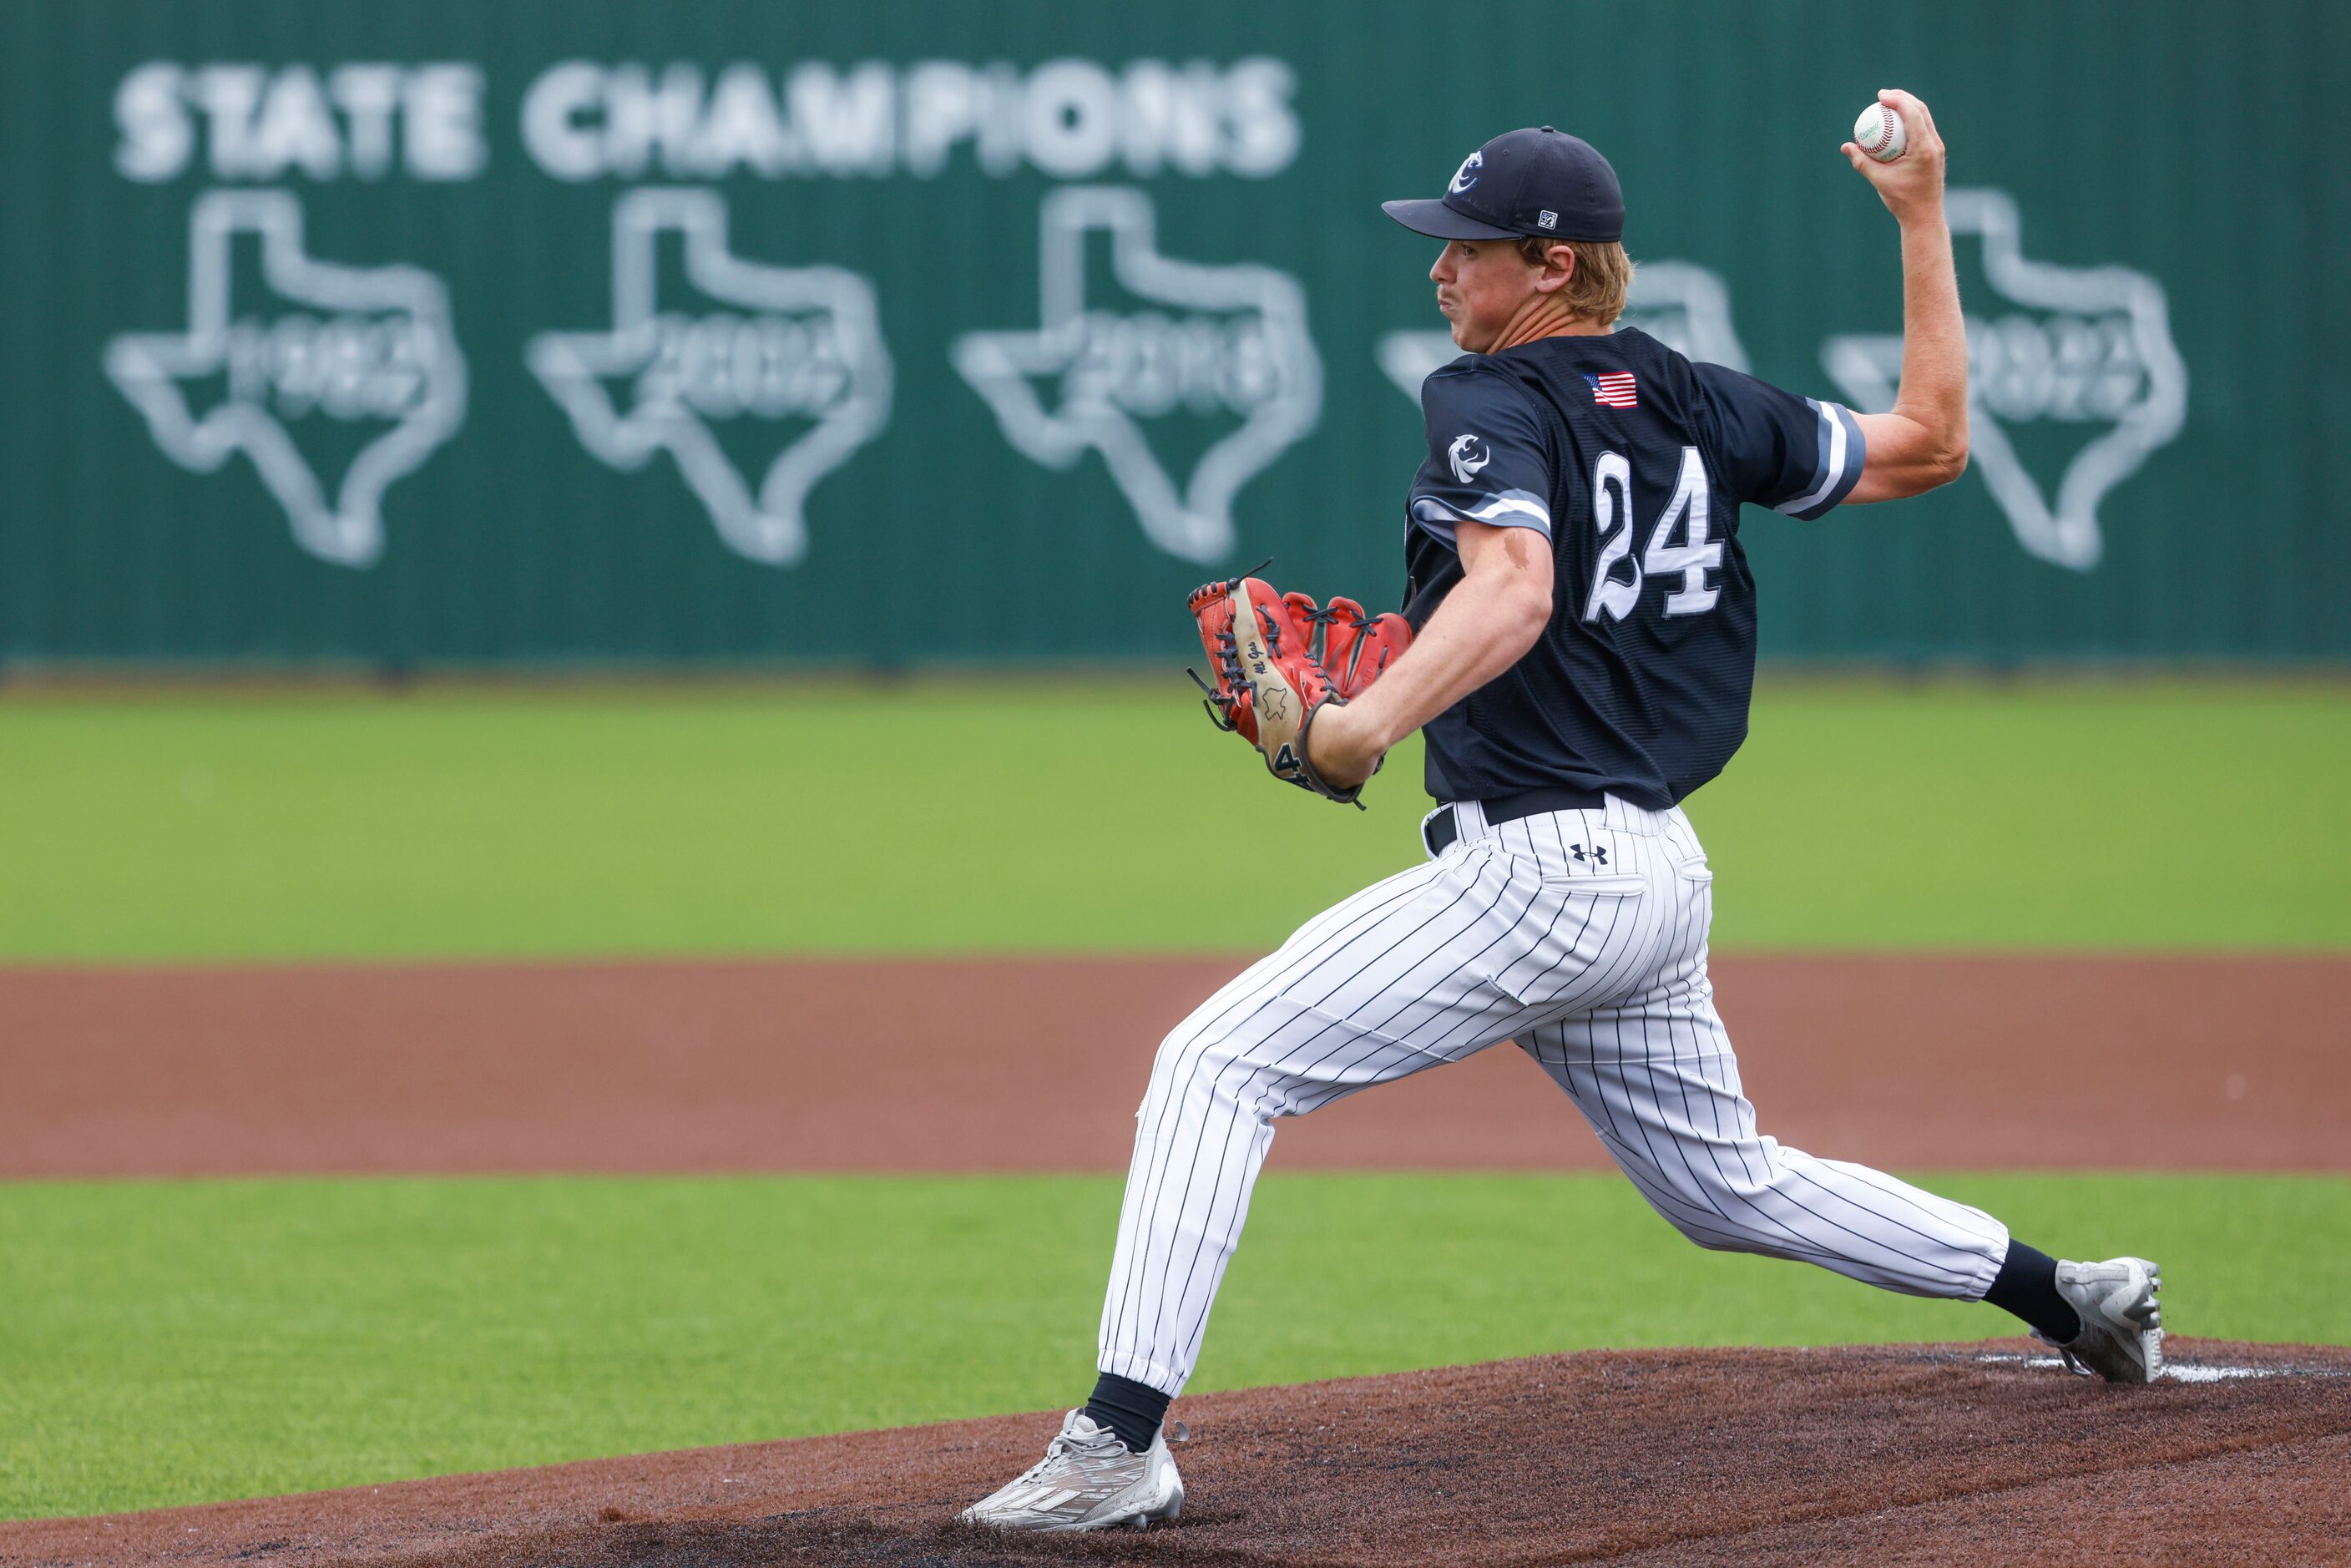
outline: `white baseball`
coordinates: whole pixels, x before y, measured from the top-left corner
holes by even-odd
[[[1889,162],[1902,156],[1906,147],[1906,132],[1902,118],[1891,106],[1875,102],[1861,113],[1854,127],[1853,141],[1869,158],[1883,162]]]

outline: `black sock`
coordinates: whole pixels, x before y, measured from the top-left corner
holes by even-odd
[[[1159,1430],[1172,1396],[1137,1382],[1103,1372],[1083,1410],[1098,1426],[1111,1429],[1129,1450],[1139,1453],[1148,1450]]]
[[[2057,1291],[2055,1281],[2056,1260],[2011,1239],[2003,1264],[1984,1299],[2022,1319],[2057,1344],[2068,1344],[2080,1334],[2082,1326],[2078,1314]]]

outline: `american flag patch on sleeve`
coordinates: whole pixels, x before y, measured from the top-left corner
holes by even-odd
[[[1604,406],[1630,409],[1637,407],[1635,375],[1630,371],[1595,373],[1584,372],[1584,378],[1593,389],[1595,403]]]

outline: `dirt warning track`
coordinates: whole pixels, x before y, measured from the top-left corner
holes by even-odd
[[[964,1565],[1068,1562],[1321,1565],[1710,1564],[2066,1563],[2313,1563],[2351,1561],[2351,1351],[2179,1342],[2194,1379],[2129,1389],[2077,1379],[2005,1343],[1945,1347],[1604,1352],[1180,1399],[1174,1412],[1194,1434],[1176,1452],[1188,1486],[1183,1518],[1170,1526],[1074,1540],[1001,1539],[960,1528],[952,1515],[1036,1458],[1058,1417],[1043,1415],[651,1456],[90,1520],[0,1524],[0,1561],[28,1563],[447,1563],[460,1568],[777,1563]]]
[[[185,969],[0,969],[0,1177],[316,1172],[1121,1169],[1158,1038],[1245,963],[1244,959],[736,962]],[[1744,956],[1717,962],[1718,993],[1765,1131],[1813,1152],[1893,1167],[2349,1169],[2351,958]],[[1283,1125],[1275,1167],[1598,1167],[1606,1158],[1573,1109],[1516,1050],[1503,1046]]]

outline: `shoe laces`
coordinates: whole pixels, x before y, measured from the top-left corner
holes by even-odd
[[[1099,1481],[1123,1458],[1132,1456],[1112,1429],[1097,1427],[1091,1435],[1081,1435],[1067,1424],[1050,1442],[1046,1455],[1013,1484],[1017,1486],[1033,1481],[1058,1464],[1066,1464],[1077,1469],[1090,1482]]]
[[[1110,1452],[1123,1453],[1127,1451],[1112,1430],[1098,1427],[1090,1435],[1081,1436],[1066,1428],[1049,1444],[1048,1458],[1066,1454],[1081,1458]]]

